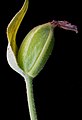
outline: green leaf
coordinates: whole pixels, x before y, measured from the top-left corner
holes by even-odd
[[[7,53],[7,59],[8,63],[12,69],[21,75],[25,78],[25,75],[23,71],[18,65],[16,58],[16,55],[18,51],[17,50],[16,39],[16,35],[19,27],[21,23],[28,8],[28,0],[25,0],[23,5],[21,9],[20,9],[18,13],[17,11],[17,13],[10,22],[7,28],[7,36],[8,40]]]
[[[19,27],[21,23],[28,8],[28,5],[29,1],[27,0],[25,0],[23,5],[21,9],[20,9],[18,13],[17,11],[17,13],[10,22],[7,28],[7,33],[8,43],[10,43],[10,45],[13,51],[15,56],[16,56],[17,50],[16,39],[16,35]]]

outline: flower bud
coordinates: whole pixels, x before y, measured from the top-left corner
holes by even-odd
[[[33,28],[26,36],[21,45],[18,52],[17,61],[19,66],[25,73],[34,78],[34,76],[35,78],[44,66],[50,55],[52,51],[54,43],[54,31],[53,33],[54,28],[50,22],[49,22],[45,24],[43,24]]]

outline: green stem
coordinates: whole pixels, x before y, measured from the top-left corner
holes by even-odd
[[[33,79],[30,77],[26,76],[25,79],[26,84],[27,96],[28,105],[29,109],[30,119],[33,120],[37,120],[37,115],[35,105],[34,99],[33,88],[33,84],[32,83]]]

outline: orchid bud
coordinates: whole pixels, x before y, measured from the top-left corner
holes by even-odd
[[[54,43],[54,31],[53,33],[54,28],[50,22],[49,23],[43,24],[33,28],[26,36],[21,45],[18,52],[18,58],[17,56],[18,62],[18,64],[23,71],[30,76],[34,78],[34,76],[35,78],[37,74],[38,76],[38,74],[44,66],[50,55],[52,51]]]

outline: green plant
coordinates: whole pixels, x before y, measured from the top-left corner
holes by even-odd
[[[43,24],[33,28],[26,36],[23,41],[19,49],[16,44],[16,35],[19,27],[26,12],[28,8],[28,0],[25,0],[25,1],[22,7],[19,12],[15,15],[9,24],[7,28],[7,36],[8,40],[7,53],[7,60],[11,68],[17,72],[24,78],[26,85],[27,93],[27,97],[29,109],[30,116],[31,120],[37,120],[37,116],[34,99],[33,91],[33,87],[32,83],[33,79],[37,76],[44,66],[48,59],[53,49],[55,39],[54,36],[54,28],[58,26],[64,29],[71,30],[77,32],[77,27],[75,25],[71,25],[69,22],[65,21],[54,21]]]

